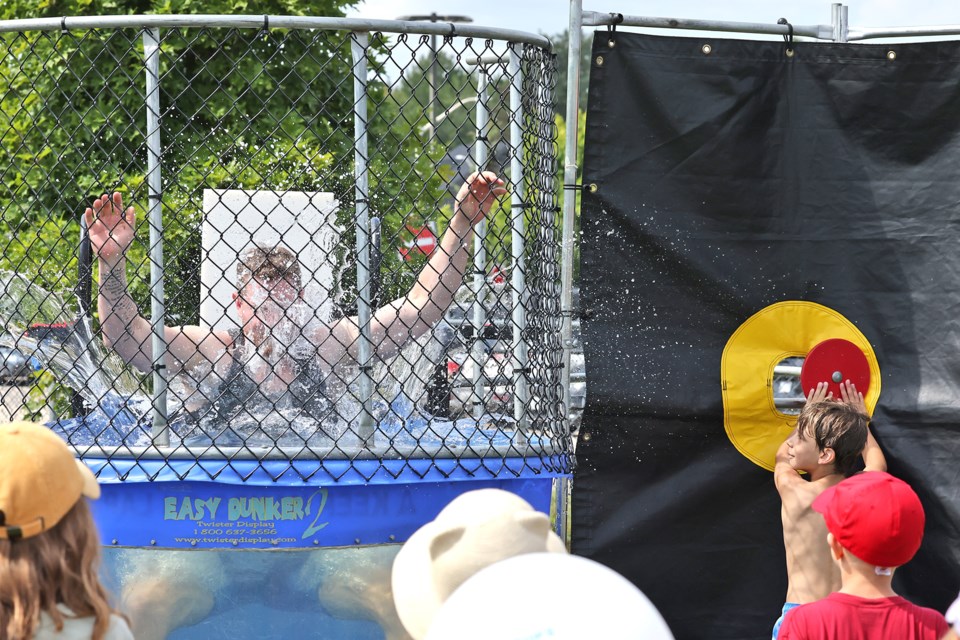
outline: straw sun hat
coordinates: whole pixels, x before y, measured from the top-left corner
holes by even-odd
[[[605,640],[674,640],[668,625],[648,598],[623,576],[597,562],[573,555],[538,553],[509,558],[481,570],[454,592],[435,616],[426,640],[528,640],[532,639],[579,640],[598,638]],[[563,590],[562,586],[571,586],[575,591]],[[489,615],[476,615],[485,610]],[[569,598],[575,593],[575,601]]]

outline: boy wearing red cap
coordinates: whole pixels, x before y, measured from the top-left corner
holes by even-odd
[[[892,591],[893,572],[912,558],[920,547],[925,521],[924,511],[917,495],[906,483],[883,472],[855,475],[824,491],[813,503],[813,509],[822,514],[828,530],[827,542],[832,558],[840,571],[842,588],[823,600],[796,608],[788,614],[780,631],[780,640],[866,640],[876,638],[895,638],[899,640],[939,640],[948,630],[947,620],[937,611],[912,604]]]
[[[867,410],[862,395],[849,380],[840,385],[841,399],[835,402],[826,383],[821,383],[809,393],[806,405],[798,418],[796,429],[777,451],[774,478],[782,503],[781,513],[788,578],[786,602],[772,632],[772,640],[777,640],[779,629],[787,612],[799,605],[818,601],[840,588],[840,576],[823,541],[827,532],[823,520],[811,507],[814,500],[826,490],[854,472],[862,455],[867,470],[885,470],[886,464],[883,454],[869,430]]]

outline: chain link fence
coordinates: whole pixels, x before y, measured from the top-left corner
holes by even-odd
[[[513,457],[550,471],[570,471],[570,442],[563,408],[557,156],[552,90],[556,82],[555,58],[543,44],[446,35],[434,51],[428,35],[279,27],[267,17],[260,28],[231,28],[198,19],[163,28],[115,19],[98,27],[24,30],[0,22],[0,281],[2,285],[0,346],[22,355],[34,372],[11,381],[2,398],[7,413],[48,419],[82,457],[117,461],[214,459],[263,461],[454,460],[463,468],[499,473]],[[429,73],[434,57],[443,73]]]

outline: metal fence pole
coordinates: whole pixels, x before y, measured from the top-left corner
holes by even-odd
[[[436,110],[438,94],[437,87],[437,69],[438,65],[437,34],[431,34],[430,39],[430,47],[431,57],[428,76],[429,88],[428,118],[431,128],[431,137],[436,139]]]
[[[90,321],[92,310],[92,274],[93,270],[91,242],[85,215],[80,217],[80,236],[77,254],[78,280],[75,290],[80,318],[78,329],[82,329],[81,333],[86,341],[92,339],[87,330],[91,328]],[[71,412],[73,417],[79,417],[88,414],[89,410],[79,390],[71,389]]]
[[[841,3],[833,3],[831,7],[833,34],[833,40],[836,42],[848,42],[848,9]]]
[[[541,201],[542,208],[531,202],[537,217],[529,220],[538,228],[540,240],[548,243],[558,249],[555,215],[559,210],[559,198],[553,199],[556,185],[554,173],[534,170],[531,183],[536,182],[542,193],[550,194],[550,199]],[[559,313],[555,313],[553,304],[548,312],[542,312],[534,306],[539,298],[557,295],[556,304],[559,310],[560,265],[555,252],[552,261],[539,265],[538,273],[549,282],[549,294],[527,288],[528,313],[536,320],[540,320],[540,313],[554,322],[548,323],[552,330],[562,319]],[[549,115],[542,118],[539,124],[540,147],[539,154],[548,157],[553,157],[555,153],[555,126],[552,108]],[[568,440],[570,435],[569,423],[565,418],[564,407],[551,402],[551,406],[542,409],[546,414],[549,425],[558,439]],[[529,371],[530,379],[534,385],[544,379],[559,399],[563,400],[562,370],[551,366],[549,373]],[[540,84],[539,104],[553,105],[553,88],[548,82]],[[557,357],[562,355],[562,350],[550,349],[551,362],[555,362]],[[533,344],[536,348],[540,344],[533,337]],[[551,333],[551,339],[557,338],[556,334]],[[532,251],[531,256],[537,255],[537,251]],[[531,340],[528,336],[528,347]]]
[[[563,179],[564,195],[562,221],[561,260],[561,297],[563,364],[561,379],[563,396],[564,418],[569,426],[571,353],[573,344],[572,337],[572,316],[573,312],[572,289],[574,262],[574,225],[576,213],[577,177],[578,170],[577,159],[580,60],[582,39],[582,0],[571,0],[570,4],[566,110],[566,135],[564,157],[564,175]]]
[[[372,410],[373,380],[371,374],[373,345],[371,334],[371,305],[370,243],[368,147],[367,128],[368,124],[367,71],[367,53],[369,34],[356,32],[351,35],[354,87],[354,120],[355,176],[357,277],[359,338],[358,352],[360,391],[362,405],[358,433],[362,440],[370,445],[374,432],[374,422]]]
[[[477,418],[482,414],[484,406],[484,367],[486,352],[482,338],[482,334],[487,317],[487,311],[484,299],[486,283],[486,252],[484,244],[488,222],[484,219],[475,224],[474,255],[474,272],[472,286],[474,296],[472,312],[473,340],[470,357],[473,361],[472,378],[473,393],[472,406],[472,415]],[[485,169],[488,157],[489,115],[487,105],[487,69],[478,65],[478,83],[477,87],[478,97],[476,107],[476,137],[474,154],[478,172]]]
[[[151,312],[153,367],[153,397],[152,435],[154,443],[159,446],[169,446],[169,430],[167,424],[167,382],[165,362],[167,347],[164,332],[165,312],[161,167],[160,160],[162,151],[160,134],[159,61],[160,33],[158,29],[144,29],[143,40],[146,74],[146,104],[148,167],[147,181],[149,205],[150,244],[149,251],[151,279]]]
[[[526,339],[527,320],[526,315],[525,212],[525,188],[523,158],[523,140],[522,125],[524,117],[521,92],[522,86],[520,55],[516,50],[521,45],[510,43],[508,73],[511,79],[510,98],[511,121],[510,128],[511,158],[510,162],[511,190],[511,237],[512,269],[511,274],[514,376],[515,381],[514,396],[514,418],[519,429],[526,431],[530,425],[527,414],[529,399],[527,380],[528,362],[528,349]]]

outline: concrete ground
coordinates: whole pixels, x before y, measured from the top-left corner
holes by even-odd
[[[31,384],[15,385],[1,384],[0,389],[0,422],[7,422],[11,421],[29,419],[29,413],[25,401],[31,388]],[[55,417],[50,407],[45,407],[40,416],[41,421],[45,422],[52,421]]]

